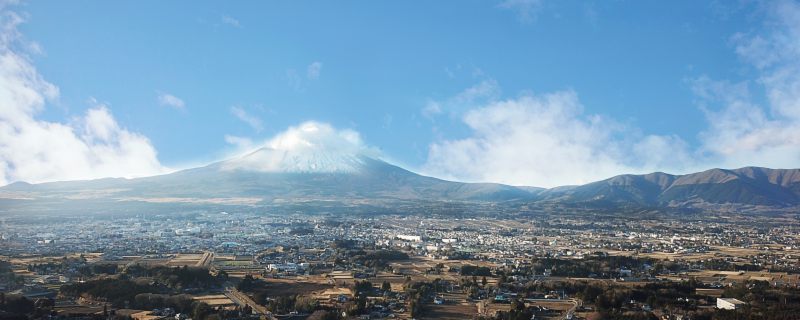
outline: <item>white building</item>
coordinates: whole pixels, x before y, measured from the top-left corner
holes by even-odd
[[[303,271],[308,268],[308,264],[304,263],[298,264],[289,262],[291,263],[277,264],[271,264],[267,265],[266,269],[267,271],[288,272],[298,272]]]
[[[733,298],[718,298],[717,301],[717,308],[719,309],[730,310],[735,310],[740,308],[746,304],[746,303],[740,300]]]
[[[397,235],[397,238],[403,240],[415,242],[421,242],[421,236],[407,235]]]

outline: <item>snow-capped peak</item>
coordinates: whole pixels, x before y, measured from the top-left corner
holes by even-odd
[[[299,126],[290,128],[267,142],[264,146],[239,157],[223,162],[221,168],[225,170],[239,169],[266,172],[325,172],[348,173],[358,172],[363,166],[367,158],[377,156],[377,152],[365,147],[357,132],[350,130],[337,130],[328,124],[315,122],[305,122]]]

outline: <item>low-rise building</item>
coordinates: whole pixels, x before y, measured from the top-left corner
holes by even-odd
[[[719,309],[730,310],[736,310],[746,305],[746,303],[740,300],[733,298],[718,298],[717,301],[717,308]]]

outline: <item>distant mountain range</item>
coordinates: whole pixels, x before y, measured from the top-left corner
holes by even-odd
[[[632,205],[682,207],[694,207],[706,205],[731,205],[781,207],[791,207],[800,205],[800,169],[772,169],[756,167],[747,167],[733,170],[715,169],[684,175],[673,175],[659,172],[642,175],[622,175],[584,185],[543,190],[537,193],[538,201],[589,202],[603,202]]]
[[[71,208],[78,211],[83,206],[112,210],[133,210],[142,203],[173,204],[258,206],[262,205],[305,204],[333,201],[355,205],[362,203],[389,203],[393,201],[460,202],[494,202],[508,204],[588,204],[604,206],[694,208],[723,205],[747,208],[785,208],[800,207],[800,169],[773,169],[749,167],[732,170],[716,169],[685,175],[673,175],[660,172],[642,175],[622,175],[583,185],[552,188],[520,187],[491,183],[461,183],[423,176],[375,158],[363,155],[310,154],[284,154],[265,148],[235,159],[164,175],[132,179],[107,179],[30,184],[19,182],[0,188],[0,212],[49,211]]]

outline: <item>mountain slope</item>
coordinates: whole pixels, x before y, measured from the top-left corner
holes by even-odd
[[[256,152],[243,157],[164,175],[133,179],[108,179],[46,183],[34,185],[19,183],[0,188],[1,194],[32,198],[59,198],[70,199],[107,198],[119,200],[167,201],[179,199],[249,199],[244,202],[261,202],[313,200],[343,200],[366,199],[487,201],[526,200],[533,199],[531,193],[515,187],[490,183],[460,183],[422,176],[401,168],[367,156],[337,157],[310,157],[290,159],[279,165],[259,163],[253,166],[260,154]]]
[[[545,196],[547,201],[560,201],[581,202],[602,201],[623,204],[635,204],[647,206],[693,206],[697,204],[731,204],[784,207],[800,205],[800,169],[772,169],[753,167],[746,167],[732,170],[713,169],[697,173],[682,175],[671,175],[663,173],[654,173],[643,175],[623,175],[558,192],[551,192]]]
[[[33,207],[43,210],[59,210],[70,207],[79,209],[91,204],[100,210],[110,208],[138,211],[136,204],[147,203],[171,204],[272,206],[334,202],[350,206],[380,203],[390,207],[398,201],[407,203],[440,202],[480,202],[534,205],[565,204],[594,204],[603,206],[700,208],[718,205],[741,207],[800,208],[800,169],[773,169],[750,167],[731,170],[715,169],[684,175],[673,175],[659,172],[641,175],[622,175],[583,185],[551,188],[519,187],[490,183],[461,183],[423,176],[361,153],[331,152],[315,147],[286,150],[265,147],[237,158],[165,175],[133,179],[106,179],[35,184],[16,183],[0,188],[0,212],[11,212]]]

